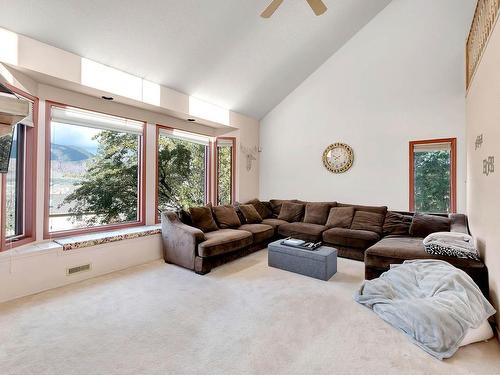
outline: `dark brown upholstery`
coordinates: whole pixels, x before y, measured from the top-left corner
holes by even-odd
[[[229,229],[221,229],[216,231],[205,233],[206,240],[202,242],[198,245],[198,255],[201,257],[209,257],[229,252],[243,248],[253,243],[253,237],[251,233],[243,230]]]
[[[316,242],[321,240],[321,235],[323,231],[327,229],[324,225],[313,224],[300,222],[295,222],[293,223],[288,223],[280,225],[278,229],[278,233],[282,236],[287,237],[291,237],[307,241],[312,241]]]
[[[330,211],[330,208],[335,205],[335,202],[311,202],[306,204],[305,208],[304,221],[306,223],[314,224],[325,225]]]
[[[353,220],[350,228],[354,230],[364,230],[374,232],[380,234],[382,233],[382,227],[384,222],[385,216],[384,214],[374,212],[362,211],[357,211],[355,212]]]
[[[214,231],[219,229],[213,217],[212,212],[212,207],[210,203],[209,205],[201,207],[190,207],[190,213],[193,226],[201,230],[206,233],[209,232]]]
[[[450,219],[446,217],[442,217],[434,215],[416,213],[413,218],[412,223],[410,227],[410,235],[416,237],[422,237],[424,238],[430,234],[436,232],[446,232],[450,230]]]
[[[339,207],[352,207],[357,211],[364,211],[371,212],[380,213],[385,215],[387,211],[387,207],[385,206],[372,206],[358,205],[342,203],[337,203],[338,208]]]
[[[357,230],[342,228],[332,228],[323,232],[323,241],[330,244],[334,245],[339,245],[347,247],[360,248],[365,249],[372,245],[380,239],[380,237],[377,233],[369,231],[363,230]]]
[[[351,205],[339,203],[337,207],[344,208],[338,212],[350,213],[344,223],[340,220],[340,224],[350,228],[331,228],[321,225],[303,222],[288,222],[275,217],[263,219],[262,224],[250,224],[239,226],[238,230],[226,229],[205,233],[198,229],[182,223],[175,212],[162,212],[162,231],[164,255],[165,261],[191,269],[200,274],[205,274],[214,267],[263,248],[278,233],[282,236],[299,238],[310,241],[323,240],[327,246],[336,247],[339,256],[365,261],[365,278],[370,279],[376,277],[388,269],[390,264],[403,262],[408,259],[442,259],[460,268],[469,274],[487,296],[488,294],[488,271],[483,262],[451,257],[440,257],[427,254],[423,248],[422,237],[411,237],[408,233],[409,224],[415,214],[407,212],[388,212],[386,207]],[[405,233],[405,237],[389,235],[381,240],[379,234],[371,231],[351,229],[351,219],[355,211],[378,213],[386,216],[383,227],[383,234]],[[467,219],[465,215],[457,214],[437,214],[424,220],[431,223],[447,223],[450,230],[458,232],[468,233]],[[271,205],[276,216],[280,213],[284,202],[293,203],[302,203],[302,208],[308,203],[295,200],[274,200],[270,202],[260,202],[269,209]],[[432,231],[446,229],[432,226]],[[200,212],[208,207],[199,207]],[[358,222],[354,227],[358,227]]]
[[[280,213],[283,203],[288,202],[292,202],[292,200],[287,200],[271,199],[269,202],[271,206],[273,214],[273,217],[278,217]]]
[[[282,205],[278,219],[287,221],[291,223],[294,222],[298,222],[302,221],[303,214],[304,210],[304,204],[298,203],[286,202]]]
[[[214,206],[212,209],[214,217],[220,229],[237,228],[242,224],[234,207],[230,205],[226,205],[224,206]]]
[[[340,257],[362,261],[364,260],[364,253],[365,249],[363,248],[356,248],[347,246],[335,245],[333,246],[337,249],[337,253],[339,257]]]
[[[189,269],[194,269],[197,245],[205,240],[205,234],[199,229],[182,223],[176,213],[172,211],[164,211],[161,215],[163,250],[164,260],[169,263],[173,263]]]
[[[269,225],[263,224],[244,224],[237,229],[244,230],[252,233],[253,237],[253,243],[261,243],[273,237],[275,232],[273,227]]]
[[[276,233],[280,225],[289,223],[286,221],[275,218],[265,218],[267,219],[263,219],[262,224],[264,224],[272,226],[275,230]]]
[[[240,205],[239,208],[245,219],[245,222],[249,224],[253,224],[260,223],[262,222],[262,218],[261,216],[256,209],[254,205],[250,204],[245,204],[247,205]]]
[[[485,265],[480,261],[469,259],[446,256],[440,256],[428,254],[425,250],[422,237],[396,236],[389,236],[384,238],[369,248],[365,253],[365,263],[379,268],[389,268],[389,264],[398,264],[408,259],[439,259],[444,260],[451,264],[461,267],[477,267],[481,268]]]
[[[350,228],[354,214],[354,207],[334,207],[330,209],[326,224],[327,227]]]
[[[273,212],[270,206],[270,204],[265,204],[269,202],[261,202],[261,201],[257,199],[253,199],[253,200],[247,202],[246,204],[250,204],[254,206],[256,210],[259,214],[262,219],[269,218],[273,217]]]
[[[383,225],[383,235],[409,235],[409,231],[413,217],[412,215],[404,215],[400,213],[392,211],[388,211]]]

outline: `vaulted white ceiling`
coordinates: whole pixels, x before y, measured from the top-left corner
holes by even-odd
[[[235,111],[260,119],[274,107],[388,4],[392,0],[324,0],[329,9],[323,16],[315,17],[305,0],[286,0],[271,19],[259,18],[260,13],[271,0],[84,0],[0,0],[0,26],[13,31],[166,86]]]

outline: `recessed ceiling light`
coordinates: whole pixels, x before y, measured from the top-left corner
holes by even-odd
[[[114,98],[109,96],[101,96],[102,99],[110,101],[114,100]]]
[[[196,120],[193,118],[188,118],[187,121],[191,122],[195,122]]]

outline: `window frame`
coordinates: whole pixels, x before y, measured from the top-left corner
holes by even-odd
[[[409,209],[411,212],[415,211],[415,175],[414,164],[415,160],[414,155],[415,145],[429,144],[450,143],[450,213],[456,213],[457,209],[457,188],[456,184],[457,180],[457,138],[441,138],[439,139],[434,139],[410,141],[409,144]]]
[[[146,209],[146,160],[147,124],[144,120],[139,120],[112,113],[109,113],[75,105],[66,104],[47,100],[45,111],[45,165],[44,188],[44,224],[43,235],[44,239],[59,238],[69,236],[127,228],[145,225]],[[81,228],[50,232],[49,228],[50,200],[51,148],[51,115],[53,107],[66,108],[75,108],[105,115],[113,116],[141,122],[143,123],[142,141],[139,143],[138,168],[138,220],[134,221],[114,224],[108,224],[85,228]]]
[[[231,200],[230,204],[234,204],[236,200],[235,196],[236,178],[236,137],[216,137],[214,144],[215,166],[215,173],[214,177],[215,183],[215,201],[217,205],[219,201],[219,172],[218,167],[219,165],[218,140],[226,140],[232,142],[231,151]]]
[[[212,165],[214,141],[211,136],[201,133],[177,128],[160,124],[156,124],[156,131],[155,164],[155,204],[154,211],[155,223],[158,224],[162,221],[158,214],[159,200],[159,187],[158,181],[159,175],[158,171],[159,163],[159,142],[161,130],[170,131],[176,130],[197,135],[205,136],[209,138],[209,144],[206,148],[205,167],[206,172],[205,175],[205,199],[204,203],[207,204],[212,202],[212,194],[213,176]]]
[[[1,211],[0,246],[0,251],[9,250],[35,241],[36,237],[36,211],[37,157],[38,127],[38,120],[39,98],[36,97],[14,86],[7,83],[2,83],[8,88],[16,94],[32,102],[33,104],[33,127],[28,127],[25,131],[24,169],[23,178],[24,199],[22,211],[24,226],[22,235],[9,238],[6,237],[6,196],[7,178],[6,174],[2,174],[0,178],[2,186],[0,200]]]

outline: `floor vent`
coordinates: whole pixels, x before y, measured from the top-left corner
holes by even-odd
[[[87,271],[89,271],[91,268],[91,264],[84,264],[86,265],[82,265],[70,268],[67,269],[67,275],[72,275],[76,273]]]

